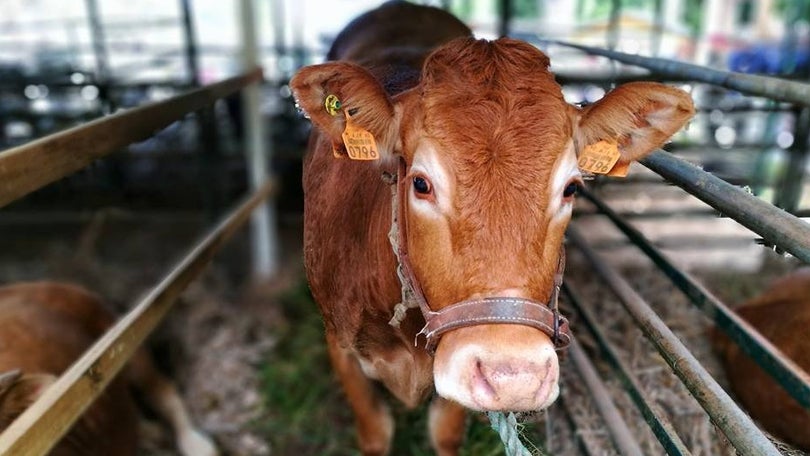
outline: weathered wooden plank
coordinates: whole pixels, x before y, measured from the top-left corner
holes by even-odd
[[[262,78],[262,70],[258,68],[250,72],[162,101],[119,112],[5,151],[0,152],[0,207],[44,186],[83,168],[93,161],[121,149],[125,146],[145,139],[191,112],[198,110]]]
[[[29,456],[39,456],[47,454],[51,449],[122,368],[145,339],[160,322],[185,287],[198,276],[219,249],[250,216],[253,210],[273,193],[276,188],[273,181],[267,181],[241,204],[216,227],[209,232],[202,241],[195,245],[181,262],[128,313],[124,316],[78,360],[28,409],[0,435],[0,455]]]

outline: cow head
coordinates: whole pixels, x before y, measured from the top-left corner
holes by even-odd
[[[297,102],[336,151],[345,147],[342,136],[347,118],[375,137],[384,167],[389,157],[404,157],[410,189],[404,201],[408,228],[407,246],[416,276],[433,311],[470,299],[507,296],[548,303],[566,226],[570,220],[575,190],[582,180],[577,157],[586,146],[603,140],[618,147],[620,164],[635,161],[663,143],[693,115],[692,101],[686,93],[659,83],[631,83],[615,89],[595,104],[581,110],[566,103],[548,67],[549,59],[533,46],[514,40],[485,41],[468,38],[451,41],[428,56],[418,85],[391,98],[371,73],[351,63],[334,62],[303,68],[291,82]],[[434,359],[434,379],[438,394],[475,410],[537,410],[548,406],[557,398],[559,369],[554,346],[548,335],[533,327],[511,324],[488,324],[453,329],[439,340]],[[341,113],[324,107],[329,94],[340,100]]]

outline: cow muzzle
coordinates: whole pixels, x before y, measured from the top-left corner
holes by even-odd
[[[467,408],[480,411],[528,411],[544,409],[554,402],[559,393],[559,364],[554,346],[546,335],[529,326],[491,324],[461,328],[447,333],[438,346],[435,354],[433,367],[436,390],[439,395],[462,405]]]
[[[548,407],[558,396],[559,367],[556,349],[562,349],[570,343],[571,336],[567,320],[556,311],[556,286],[549,306],[523,298],[507,297],[490,297],[462,302],[425,314],[426,325],[418,335],[425,335],[427,350],[434,355],[434,379],[438,394],[476,411],[518,411],[539,410]]]

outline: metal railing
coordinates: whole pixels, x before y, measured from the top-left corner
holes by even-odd
[[[598,255],[573,223],[567,237],[602,279],[645,335],[739,453],[748,455],[779,454],[778,450],[750,419],[733,401],[655,313],[621,276]],[[697,197],[713,209],[692,209],[692,216],[717,214],[734,220],[762,237],[764,244],[790,254],[806,263],[810,263],[810,225],[796,216],[806,214],[806,209],[791,214],[667,152],[659,149],[640,162],[670,183]],[[676,266],[635,228],[625,220],[629,213],[619,214],[587,189],[581,194],[596,207],[583,213],[590,217],[601,215],[606,217],[665,274],[684,295],[777,381],[800,404],[810,411],[810,376],[695,280]],[[569,47],[624,63],[640,66],[652,71],[652,78],[705,83],[733,89],[748,95],[761,96],[802,106],[810,106],[810,85],[800,82],[721,71],[675,61],[640,56],[556,41],[552,43]],[[619,358],[600,323],[582,303],[575,289],[566,286],[563,291],[587,330],[593,335],[601,353],[607,360],[667,453],[672,454],[690,454],[670,422],[656,411],[629,369]],[[793,145],[806,154],[807,143]],[[653,210],[658,216],[675,215],[679,213],[666,214]]]

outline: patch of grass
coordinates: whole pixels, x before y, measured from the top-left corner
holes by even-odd
[[[273,454],[306,456],[310,455],[339,456],[358,455],[352,414],[331,367],[325,345],[322,320],[305,282],[301,282],[279,297],[279,304],[287,321],[280,329],[279,342],[274,353],[263,367],[261,373],[266,412],[256,428],[270,441]],[[427,430],[427,404],[413,410],[407,410],[394,399],[388,398],[396,420],[396,431],[392,445],[392,455],[426,456],[435,454],[430,446]],[[471,414],[464,445],[461,452],[461,456],[495,456],[504,454],[502,443],[483,414]],[[540,442],[541,436],[536,426],[527,426],[524,430],[525,441]]]

